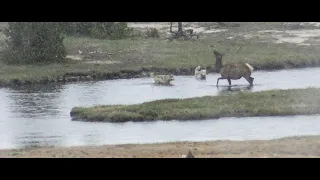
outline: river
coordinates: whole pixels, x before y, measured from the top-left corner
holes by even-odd
[[[184,98],[208,95],[218,95],[222,93],[235,93],[239,91],[260,91],[274,89],[282,89],[316,87],[320,87],[319,81],[320,77],[320,68],[304,68],[306,69],[284,70],[271,72],[257,71],[251,75],[255,78],[253,88],[247,89],[248,82],[244,79],[232,81],[233,86],[230,92],[227,87],[227,80],[219,80],[220,88],[216,87],[217,74],[209,74],[206,81],[198,81],[192,76],[176,76],[172,86],[155,86],[151,78],[130,79],[75,83],[57,86],[38,86],[31,88],[0,88],[0,111],[1,115],[0,124],[0,149],[29,147],[34,146],[67,146],[136,143],[162,142],[186,140],[219,140],[226,139],[237,140],[260,139],[270,139],[296,135],[312,135],[319,134],[320,125],[319,116],[272,117],[246,118],[223,118],[216,120],[193,121],[183,122],[174,121],[166,122],[161,121],[144,123],[134,123],[130,122],[119,124],[108,123],[72,122],[69,113],[74,106],[89,106],[101,104],[132,104],[166,98]]]

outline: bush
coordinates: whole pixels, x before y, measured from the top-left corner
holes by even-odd
[[[152,28],[149,30],[147,30],[147,37],[155,38],[159,38],[160,36],[158,30],[156,28]]]
[[[66,35],[77,36],[84,36],[102,39],[119,39],[126,38],[131,34],[132,30],[132,29],[128,27],[126,22],[66,22],[68,23],[63,23],[64,28],[64,32]]]
[[[61,62],[65,60],[66,53],[65,48],[63,44],[63,38],[61,35],[62,29],[61,23],[51,22],[8,22],[8,29],[4,30],[4,34],[9,38],[5,41],[7,45],[3,53],[2,60],[9,64],[31,64],[42,63]]]

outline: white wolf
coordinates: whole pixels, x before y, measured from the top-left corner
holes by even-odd
[[[201,69],[201,68],[199,65],[195,70],[195,75],[196,79],[205,80],[206,78],[206,73],[207,75],[206,70],[207,69]]]
[[[156,84],[164,84],[169,85],[172,80],[173,82],[174,78],[172,74],[168,75],[156,75],[152,72],[151,74],[150,72],[150,77],[153,78]]]

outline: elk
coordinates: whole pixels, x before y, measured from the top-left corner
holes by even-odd
[[[162,84],[169,85],[171,81],[175,80],[174,79],[172,74],[168,75],[155,75],[152,71],[150,74],[151,79],[152,78],[153,78],[156,84]]]
[[[243,77],[249,82],[250,86],[254,85],[253,84],[254,78],[250,76],[254,69],[250,64],[246,63],[238,63],[224,64],[223,66],[222,59],[222,54],[217,51],[215,45],[211,45],[209,46],[213,48],[213,54],[215,55],[216,59],[216,71],[222,76],[217,79],[217,85],[218,87],[219,80],[226,79],[228,80],[229,86],[231,86],[231,80],[237,80]]]
[[[206,69],[201,69],[201,68],[199,65],[195,70],[195,75],[196,79],[205,80],[206,78]]]

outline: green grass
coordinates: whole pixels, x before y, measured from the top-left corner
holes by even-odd
[[[320,88],[308,88],[306,89],[274,90],[250,93],[252,92],[242,92],[232,95],[210,96],[182,99],[168,99],[146,102],[141,104],[131,105],[107,105],[88,107],[75,107],[71,110],[70,114],[73,120],[84,121],[124,122],[131,121],[143,121],[166,120],[192,120],[213,119],[223,117],[239,117],[262,116],[275,116],[298,115],[308,115],[320,113]]]
[[[288,43],[280,44],[275,44],[263,42],[259,42],[259,39],[248,40],[240,37],[230,40],[226,40],[222,42],[216,42],[223,37],[229,37],[229,33],[219,36],[215,36],[202,39],[198,42],[188,41],[178,41],[168,42],[164,40],[150,39],[143,39],[127,40],[129,39],[115,41],[109,40],[96,40],[68,38],[66,39],[65,43],[69,51],[74,51],[74,47],[90,41],[91,46],[96,46],[115,54],[113,58],[127,63],[121,66],[144,66],[148,67],[152,66],[166,68],[194,67],[198,65],[209,66],[214,66],[215,60],[212,49],[208,47],[212,43],[216,44],[221,51],[227,54],[223,57],[224,63],[241,62],[248,62],[255,66],[256,69],[281,69],[287,66],[291,66],[295,67],[299,65],[303,66],[303,64],[310,65],[320,62],[320,54],[318,51],[320,47],[316,47],[300,46]],[[243,44],[243,48],[238,52],[236,52],[240,45]]]
[[[56,80],[61,77],[70,75],[71,76],[76,76],[75,74],[79,74],[89,75],[94,77],[94,73],[98,75],[96,76],[102,78],[103,75],[107,76],[111,74],[119,74],[120,70],[124,70],[120,67],[111,65],[105,65],[83,64],[75,62],[70,61],[70,62],[64,64],[38,65],[32,65],[16,66],[10,65],[12,66],[0,64],[0,84],[8,84],[12,83],[16,81],[28,81],[33,84],[37,84],[42,79]],[[130,68],[133,69],[135,68]]]
[[[134,75],[141,74],[142,71],[173,72],[192,75],[195,67],[199,65],[203,66],[207,66],[209,73],[214,67],[215,59],[211,49],[208,46],[213,43],[217,45],[220,50],[226,54],[223,58],[223,63],[244,62],[248,62],[257,70],[272,70],[288,68],[313,67],[320,65],[320,46],[301,46],[287,43],[277,44],[262,42],[257,38],[248,40],[241,37],[236,37],[231,40],[226,40],[226,38],[239,32],[244,32],[254,30],[260,30],[272,27],[277,28],[280,23],[269,23],[269,25],[256,23],[254,24],[250,23],[246,26],[241,26],[237,28],[233,28],[228,32],[221,33],[203,38],[198,41],[175,41],[169,42],[162,39],[153,39],[139,38],[119,40],[103,40],[84,38],[67,37],[64,41],[68,54],[76,53],[86,45],[92,50],[99,48],[103,51],[111,53],[112,61],[116,61],[121,62],[116,64],[90,64],[77,61],[69,61],[64,64],[38,65],[20,66],[7,65],[0,63],[0,84],[8,84],[19,81],[27,80],[33,83],[38,83],[42,78],[53,79],[66,75],[66,73],[82,73],[87,75],[91,75],[98,72],[97,78],[100,79],[110,78],[109,74],[123,70],[128,70],[132,71]],[[95,59],[104,61],[108,60],[107,57],[96,57]],[[236,52],[242,43],[243,45],[242,51]],[[221,43],[218,41],[224,39]],[[114,77],[120,78],[120,75]],[[128,76],[122,76],[127,78]]]

